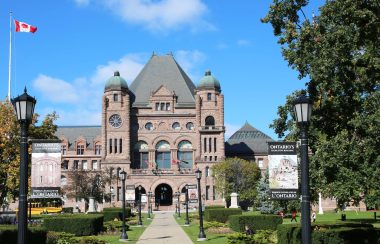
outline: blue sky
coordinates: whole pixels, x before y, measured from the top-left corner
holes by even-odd
[[[297,73],[289,68],[281,55],[281,51],[270,25],[261,23],[259,19],[265,16],[269,8],[270,0],[249,1],[245,0],[228,1],[176,0],[64,0],[56,1],[36,0],[32,1],[12,0],[2,0],[0,4],[0,82],[0,99],[7,97],[8,83],[9,21],[9,11],[12,10],[14,19],[36,26],[38,30],[35,34],[27,33],[12,33],[13,42],[11,98],[21,94],[25,85],[29,93],[37,99],[36,112],[43,116],[49,112],[55,111],[60,115],[57,125],[100,125],[101,98],[106,80],[117,70],[130,84],[153,53],[160,54],[172,53],[177,61],[190,77],[196,85],[207,69],[220,81],[225,98],[225,121],[227,129],[226,139],[247,121],[253,126],[275,139],[277,137],[269,125],[276,117],[277,107],[285,102],[285,97],[294,90],[304,88],[306,80],[298,80]],[[304,12],[310,19],[313,11],[318,12],[318,7],[324,0],[314,0]]]

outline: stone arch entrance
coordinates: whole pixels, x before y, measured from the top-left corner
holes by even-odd
[[[161,206],[168,206],[172,205],[173,201],[173,191],[170,185],[163,183],[161,184],[159,184],[155,189],[155,202]]]

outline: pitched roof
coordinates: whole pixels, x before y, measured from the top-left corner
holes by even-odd
[[[194,93],[196,88],[194,84],[191,80],[175,60],[172,55],[168,55],[158,56],[153,54],[151,58],[130,86],[130,90],[134,95],[133,106],[146,106],[149,104],[149,100],[151,93],[156,91],[162,84],[171,91],[174,91],[178,98],[177,102],[177,106],[195,106],[195,102]]]
[[[274,141],[273,139],[264,133],[250,125],[247,121],[246,123],[227,140],[226,145],[226,155],[238,155],[245,154],[243,155],[254,154],[266,154],[268,150],[267,142]]]
[[[58,138],[62,138],[60,137],[63,136],[69,141],[69,149],[73,149],[75,145],[75,141],[80,137],[86,138],[85,139],[87,143],[87,148],[92,149],[93,147],[93,142],[96,137],[101,135],[101,126],[59,126],[55,134]]]

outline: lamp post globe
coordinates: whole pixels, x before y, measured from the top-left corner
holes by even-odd
[[[311,116],[312,104],[308,96],[303,95],[294,100],[294,111],[296,119],[297,124],[300,129],[300,138],[301,144],[300,148],[301,166],[301,238],[303,244],[311,244],[311,233],[310,210],[310,197],[309,174],[308,145],[308,137],[307,130]]]
[[[122,217],[122,233],[120,239],[122,241],[128,240],[128,236],[126,230],[126,225],[125,220],[126,216],[125,209],[125,186],[126,176],[127,174],[123,169],[120,173],[120,178],[122,182],[122,210],[123,208]]]
[[[21,133],[20,152],[20,175],[19,196],[18,219],[18,244],[23,244],[28,242],[26,237],[27,233],[27,205],[28,177],[28,128],[33,118],[33,115],[36,102],[36,99],[27,94],[26,86],[23,94],[11,100],[13,106],[16,113],[17,119],[20,124]]]
[[[202,170],[201,172],[198,168],[195,172],[196,178],[197,178],[198,186],[198,201],[199,205],[198,206],[199,212],[200,228],[198,238],[197,240],[199,241],[203,241],[207,240],[206,237],[204,230],[203,223],[202,203],[201,190],[201,186],[200,182],[202,175]]]

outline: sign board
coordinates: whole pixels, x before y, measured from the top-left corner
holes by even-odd
[[[32,140],[32,156],[31,160],[32,164],[31,171],[31,198],[60,198],[61,176],[61,145],[59,140]]]
[[[147,195],[145,194],[141,194],[141,203],[147,203]]]
[[[126,193],[125,191],[126,196],[125,197],[127,198],[125,198],[127,202],[134,202],[135,200],[135,186],[133,185],[126,185]]]
[[[189,189],[197,189],[197,185],[195,184],[193,185],[188,185],[186,186],[188,190]]]
[[[268,160],[269,178],[270,198],[273,200],[283,200],[298,199],[298,166],[297,161],[296,142],[268,142]]]
[[[186,194],[185,193],[181,193],[180,197],[180,201],[181,203],[185,203],[186,201]]]
[[[188,189],[189,203],[197,203],[198,201],[198,190],[196,189]]]

